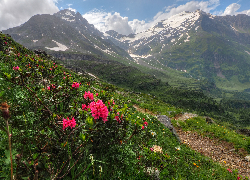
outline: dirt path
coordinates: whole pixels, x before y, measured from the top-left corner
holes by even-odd
[[[182,142],[186,144],[192,149],[206,156],[211,158],[213,160],[233,170],[234,169],[238,169],[239,174],[243,176],[243,177],[247,177],[250,178],[250,162],[244,159],[245,156],[248,155],[247,151],[243,149],[240,149],[236,152],[235,148],[234,150],[234,145],[231,143],[214,138],[215,139],[210,139],[209,137],[203,136],[200,135],[195,132],[188,131],[186,132],[181,129],[176,129],[177,132]],[[185,113],[185,114],[174,117],[174,119],[178,120],[182,120],[184,121],[189,118],[195,117],[198,115],[189,113]],[[146,111],[138,106],[134,105],[134,106],[138,111],[155,115],[150,111]]]
[[[195,132],[191,132],[189,131],[185,132],[180,129],[178,129],[176,130],[182,142],[189,145],[189,147],[198,152],[213,159],[214,161],[219,162],[223,165],[224,165],[231,169],[238,169],[239,174],[245,177],[246,175],[249,179],[250,177],[250,162],[246,160],[245,159],[244,157],[248,155],[247,151],[242,148],[237,151],[234,148],[234,144],[214,138],[215,139],[211,139],[208,137],[199,135]],[[189,113],[185,113],[185,114],[175,117],[174,119],[184,121],[189,118],[195,117],[198,115]]]
[[[202,154],[211,158],[215,161],[219,162],[224,165],[231,169],[238,169],[240,175],[249,177],[250,179],[250,162],[246,161],[244,158],[247,154],[247,152],[243,149],[239,149],[237,153],[235,151],[233,144],[225,141],[223,141],[216,139],[211,139],[207,137],[199,135],[195,132],[191,132],[189,131],[185,132],[178,128],[177,132],[179,136],[183,143],[187,144],[194,150],[201,153]]]

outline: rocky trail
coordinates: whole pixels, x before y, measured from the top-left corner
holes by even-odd
[[[247,177],[250,178],[250,163],[249,159],[244,158],[249,154],[246,150],[242,148],[237,150],[234,148],[234,144],[226,141],[215,138],[212,139],[206,136],[199,135],[198,133],[189,131],[183,131],[180,127],[179,129],[175,128],[178,135],[181,141],[181,142],[186,144],[192,149],[204,155],[209,157],[213,160],[227,167],[232,170],[234,169],[238,169],[239,174],[243,176],[243,177]],[[196,114],[186,113],[184,114],[179,116],[174,119],[178,120],[185,120],[197,116]]]
[[[175,132],[178,137],[177,137],[181,143],[187,144],[190,148],[200,153],[205,156],[210,157],[214,161],[218,162],[222,165],[226,166],[231,170],[238,169],[238,171],[241,176],[250,178],[250,160],[245,158],[248,154],[246,150],[242,148],[237,150],[234,148],[234,144],[215,138],[212,139],[206,136],[203,136],[195,132],[188,131],[184,131],[180,128],[173,128],[172,124],[169,125],[170,118],[161,116],[158,116],[159,121],[162,123],[172,131],[175,136]],[[197,116],[196,114],[187,113],[177,116],[173,119],[177,120],[181,120],[185,121],[187,119],[192,118]],[[138,107],[136,109],[144,113],[149,113],[144,111]],[[154,114],[151,111],[150,114]]]
[[[209,157],[213,160],[229,168],[230,170],[237,169],[240,175],[250,178],[250,161],[244,158],[248,155],[247,151],[246,150],[242,148],[237,150],[234,148],[234,144],[226,141],[215,138],[212,139],[206,136],[199,135],[198,133],[189,131],[183,131],[180,127],[179,129],[175,128],[178,135],[181,141],[181,142],[186,144],[192,149],[200,153],[205,156]],[[174,119],[179,120],[185,120],[194,117],[198,116],[190,113],[186,113]]]
[[[231,143],[217,139],[210,139],[209,137],[203,136],[200,135],[195,132],[191,132],[189,131],[185,132],[180,129],[176,129],[179,136],[183,143],[187,144],[190,148],[202,154],[203,155],[207,156],[232,170],[234,169],[238,169],[239,174],[243,176],[248,176],[246,177],[250,178],[250,162],[248,161],[244,158],[247,154],[246,150],[240,148],[237,152],[234,148],[234,145]]]

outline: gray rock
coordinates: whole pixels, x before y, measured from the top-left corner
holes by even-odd
[[[214,124],[214,122],[211,118],[207,116],[206,118],[206,122],[209,124]]]
[[[171,120],[168,116],[164,115],[159,115],[161,116],[157,116],[158,120],[165,126],[169,129],[170,129],[170,130],[173,134],[178,140],[180,142],[181,142],[180,138],[178,134],[174,128],[174,127],[171,122]]]
[[[250,162],[250,155],[249,155],[245,157],[245,160],[249,162]]]
[[[250,136],[250,129],[238,129],[237,132],[244,135],[249,136]]]

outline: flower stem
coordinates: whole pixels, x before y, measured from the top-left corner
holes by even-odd
[[[9,143],[10,156],[11,166],[11,180],[13,180],[13,166],[12,159],[11,144],[11,135],[9,131],[9,127],[8,120],[6,120],[7,132]]]

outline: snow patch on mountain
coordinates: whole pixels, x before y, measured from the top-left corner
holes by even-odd
[[[66,11],[65,15],[71,16],[74,17],[76,16],[72,15],[70,11]]]
[[[231,25],[230,24],[231,28],[235,31],[238,31],[236,28]]]
[[[250,52],[246,51],[245,51],[249,56],[250,54]]]
[[[71,19],[63,16],[62,15],[62,19],[70,22],[74,22],[75,20],[76,19],[69,20]]]
[[[185,11],[181,13],[180,13],[158,23],[158,24],[151,28],[146,31],[133,35],[128,36],[124,36],[119,39],[116,39],[122,42],[131,44],[134,48],[138,48],[142,45],[150,44],[150,42],[160,40],[160,42],[164,42],[167,39],[173,37],[171,38],[175,38],[170,41],[174,42],[176,38],[179,39],[185,34],[182,33],[188,33],[191,29],[200,16],[200,11],[191,12],[187,12]],[[189,41],[189,35],[188,37],[185,41],[185,42]],[[196,31],[197,29],[200,26],[197,26]],[[110,35],[104,34],[104,35],[108,36]]]
[[[55,51],[66,51],[68,49],[67,46],[64,45],[55,41],[56,40],[51,40],[56,43],[58,47],[48,48],[50,47],[44,47],[47,49]]]

